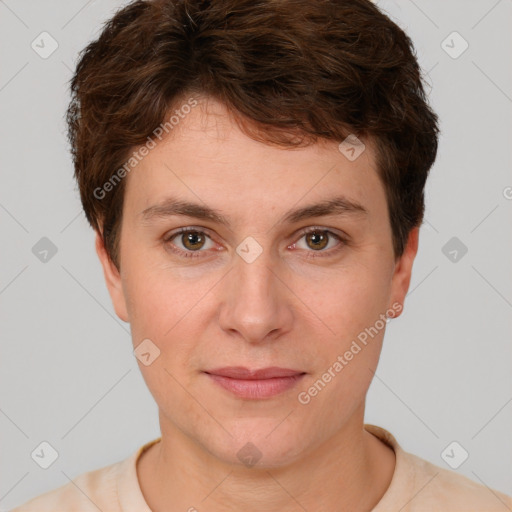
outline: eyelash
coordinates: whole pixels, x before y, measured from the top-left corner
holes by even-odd
[[[337,246],[328,250],[312,251],[314,250],[307,251],[308,254],[306,258],[328,257],[338,253],[346,243],[347,239],[329,230],[316,226],[314,227],[306,228],[299,233],[300,238],[298,240],[302,239],[305,235],[317,232],[322,233],[326,233],[333,238],[340,242]],[[194,227],[185,227],[171,233],[164,237],[164,243],[169,246],[172,251],[181,256],[188,258],[203,257],[199,254],[205,250],[189,251],[184,251],[174,246],[171,241],[178,236],[184,233],[192,232],[196,232],[206,236],[211,239],[204,231]],[[314,254],[316,253],[328,253],[326,254]]]

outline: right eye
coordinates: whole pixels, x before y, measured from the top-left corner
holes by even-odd
[[[206,252],[201,249],[212,249],[213,241],[205,232],[193,227],[186,227],[170,233],[164,238],[164,242],[174,252],[183,257],[198,257],[201,255],[195,253]]]

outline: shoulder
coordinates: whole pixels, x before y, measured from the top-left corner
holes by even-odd
[[[463,475],[436,465],[410,453],[406,453],[405,458],[414,479],[413,485],[417,493],[413,499],[411,495],[410,510],[416,512],[431,510],[458,512],[502,512],[507,509],[512,510],[512,498],[481,483],[475,481]]]
[[[402,449],[393,435],[381,427],[373,425],[365,425],[365,429],[376,436],[394,450],[396,457],[395,471],[388,489],[372,512],[387,512],[391,510],[399,510],[403,512],[502,512],[507,509],[512,511],[512,497],[506,495],[489,487],[482,482],[478,482],[456,472],[434,464]]]
[[[66,484],[36,497],[14,509],[10,512],[54,512],[58,510],[65,510],[77,512],[98,512],[98,509],[111,512],[115,512],[119,510],[118,504],[116,481],[119,472],[126,461],[122,461],[99,469],[82,474]]]

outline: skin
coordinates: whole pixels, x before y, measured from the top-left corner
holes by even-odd
[[[332,141],[322,141],[306,147],[287,149],[258,142],[244,134],[220,102],[204,98],[127,176],[120,241],[120,272],[111,262],[98,234],[96,245],[116,314],[131,325],[134,347],[149,337],[161,353],[149,366],[138,365],[158,406],[162,439],[141,456],[136,469],[144,497],[153,511],[176,510],[240,511],[368,510],[375,506],[389,486],[395,467],[395,452],[363,428],[366,395],[379,359],[385,327],[306,405],[299,403],[297,395],[314,384],[361,333],[396,303],[402,305],[409,286],[413,261],[418,247],[418,228],[412,230],[403,256],[395,258],[384,188],[377,174],[373,145],[365,139],[366,149],[355,161],[349,161]],[[271,398],[253,400],[236,397],[213,382],[203,371],[222,366],[243,366],[255,369],[276,366],[307,372],[297,386]],[[143,222],[141,212],[170,196],[215,208],[230,220],[230,227],[208,220],[184,216],[158,217]],[[331,198],[338,194],[363,205],[367,212],[309,218],[290,224],[279,221],[289,210]],[[259,243],[263,252],[250,264],[236,253],[237,246],[249,235]],[[313,227],[347,237],[344,243],[331,236],[321,249],[300,230]],[[246,467],[236,454],[249,441],[262,453],[255,467]],[[186,235],[163,239],[186,225],[202,231],[206,237],[186,246]],[[199,257],[178,256],[170,247],[193,254]]]

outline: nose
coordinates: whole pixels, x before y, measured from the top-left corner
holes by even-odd
[[[237,335],[248,343],[261,343],[274,340],[291,329],[293,318],[293,311],[289,289],[283,283],[286,279],[282,268],[274,261],[269,251],[264,249],[254,261],[250,262],[235,254],[232,269],[222,288],[222,299],[219,316],[220,327],[231,335]]]

